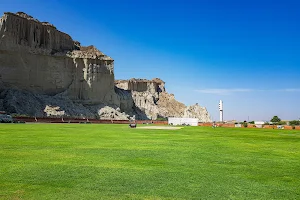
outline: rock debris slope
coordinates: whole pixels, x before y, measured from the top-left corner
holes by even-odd
[[[158,117],[181,116],[197,117],[204,121],[209,121],[209,117],[205,108],[199,107],[188,107],[176,101],[173,95],[166,93],[164,86],[164,82],[159,79],[154,79],[150,81],[142,79],[132,79],[128,81],[115,81],[114,74],[114,60],[93,46],[82,47],[79,42],[73,40],[69,35],[57,30],[55,26],[47,22],[41,22],[23,12],[13,13],[6,12],[0,19],[0,109],[12,113],[23,114],[31,116],[66,116],[86,118],[115,119],[127,119],[133,115],[141,119],[154,119]]]

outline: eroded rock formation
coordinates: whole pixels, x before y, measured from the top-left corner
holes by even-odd
[[[165,82],[158,78],[150,80],[142,79],[118,80],[115,81],[117,94],[120,96],[121,101],[120,108],[130,113],[138,113],[137,118],[142,119],[152,119],[172,117],[187,117],[198,118],[202,122],[207,122],[211,121],[208,113],[206,108],[202,107],[197,104],[192,106],[186,106],[182,103],[177,101],[173,94],[166,93],[165,86]],[[143,115],[139,114],[142,111]],[[124,103],[121,103],[123,99]],[[130,107],[133,109],[130,111]]]
[[[55,26],[47,22],[41,22],[23,12],[13,13],[6,12],[0,19],[0,110],[5,110],[10,113],[16,113],[39,117],[44,116],[68,116],[84,118],[117,119],[126,119],[134,115],[139,119],[157,119],[157,117],[182,116],[198,117],[201,121],[210,121],[206,109],[198,106],[188,107],[174,99],[174,95],[168,94],[165,90],[165,83],[157,78],[150,81],[143,79],[133,79],[114,82],[114,61],[111,57],[107,56],[93,46],[84,47],[78,42],[73,40],[69,35],[59,31]]]
[[[0,75],[0,90],[11,88],[25,90],[40,94],[53,95],[63,92],[72,100],[92,104],[96,103],[117,104],[118,102],[116,94],[114,92],[114,72],[113,70],[114,60],[101,52],[92,46],[86,47],[81,47],[79,42],[74,41],[70,36],[57,30],[54,26],[48,23],[39,21],[24,13],[20,12],[15,14],[6,12],[0,20]]]

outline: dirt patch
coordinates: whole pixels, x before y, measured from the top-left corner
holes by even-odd
[[[182,128],[184,127],[177,127],[163,126],[143,126],[139,127],[139,126],[136,128],[141,129],[154,129],[169,130],[177,130]]]

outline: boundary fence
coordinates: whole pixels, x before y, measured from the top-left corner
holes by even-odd
[[[37,118],[31,117],[14,117],[14,120],[35,123],[85,123],[104,124],[130,124],[129,120],[108,120],[88,119],[65,118],[49,118],[35,117]],[[137,125],[138,124],[147,124],[164,125],[168,125],[168,121],[147,120],[136,120]],[[218,127],[234,128],[235,124],[216,123],[215,125]],[[295,129],[296,130],[300,130],[300,126],[294,126],[282,125],[283,128],[289,130]],[[262,129],[277,129],[277,125],[263,125]],[[197,126],[212,127],[214,123],[203,123],[199,122]],[[247,127],[239,127],[242,128],[257,128],[252,124],[248,124]]]
[[[130,123],[129,120],[106,120],[90,119],[86,119],[66,118],[54,118],[30,117],[14,117],[13,119],[17,121],[21,121],[35,123],[86,123],[91,122],[89,123],[104,124],[128,124]],[[139,124],[149,124],[166,125],[169,123],[166,121],[146,120],[136,120],[136,123]]]
[[[229,124],[219,123],[214,124],[218,127],[236,128],[235,127],[236,124]],[[300,126],[292,126],[286,125],[282,125],[280,126],[284,128],[283,129],[291,130],[295,129],[296,130],[300,130]],[[262,129],[277,129],[277,125],[262,125]],[[213,126],[213,123],[198,123],[198,126],[202,126],[211,127]],[[257,127],[253,124],[247,124],[247,127],[240,126],[242,127],[239,128],[259,128]],[[294,127],[296,128],[293,128]]]

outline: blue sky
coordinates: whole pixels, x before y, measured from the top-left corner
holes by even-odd
[[[47,21],[53,24],[60,30],[69,34],[84,45],[92,44],[105,53],[115,59],[115,75],[117,79],[142,78],[148,78],[161,77],[166,83],[167,92],[174,93],[178,100],[188,105],[196,103],[206,107],[216,121],[218,117],[218,103],[221,98],[224,102],[224,120],[247,120],[249,115],[250,120],[270,120],[273,115],[277,115],[283,119],[300,119],[299,101],[300,97],[300,26],[300,1],[292,0],[200,0],[196,1],[184,0],[122,0],[91,1],[53,0],[49,1],[31,0],[12,0],[0,2],[0,13],[7,11],[14,12],[23,11],[42,21]]]

